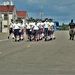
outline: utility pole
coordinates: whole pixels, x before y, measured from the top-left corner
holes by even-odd
[[[7,29],[8,35],[8,40],[9,38],[9,12],[10,4],[10,0],[6,0],[7,11],[8,17],[7,24],[7,28],[8,30]]]
[[[2,32],[2,19],[3,21],[1,13],[1,11],[0,14],[0,32]]]
[[[42,19],[44,15],[43,12],[40,12],[40,15],[41,19]]]

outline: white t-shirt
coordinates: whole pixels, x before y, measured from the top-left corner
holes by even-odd
[[[10,28],[12,28],[14,24],[15,23],[10,23]]]
[[[22,25],[21,23],[21,27],[24,28],[25,26],[24,22]]]
[[[54,23],[53,22],[49,22],[50,27],[51,26],[54,26]]]
[[[34,30],[39,30],[38,26],[36,24],[34,27]]]
[[[39,28],[43,28],[44,24],[45,23],[41,22],[41,27]]]
[[[27,22],[25,26],[26,26],[26,29],[30,29],[30,26]]]
[[[52,26],[54,26],[54,23],[53,22],[49,22],[49,28],[47,29],[52,30],[51,27]]]
[[[14,23],[13,25],[14,29],[20,29],[21,25],[20,23]]]
[[[49,22],[44,22],[44,28],[48,28],[49,24]]]
[[[42,28],[44,24],[45,23],[39,22],[38,21],[37,26],[40,28]]]
[[[40,22],[38,22],[37,25],[39,28],[41,26]]]
[[[33,27],[35,26],[35,22],[30,22],[29,25]]]

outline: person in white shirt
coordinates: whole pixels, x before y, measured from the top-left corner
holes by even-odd
[[[33,31],[33,29],[34,25],[35,27],[35,22],[31,21],[29,23],[31,35]]]
[[[19,36],[19,31],[21,26],[18,22],[18,21],[17,19],[15,24],[14,22],[13,28],[15,37],[15,42],[18,41],[19,42],[20,41]]]
[[[44,29],[45,41],[47,41],[48,35],[48,29],[49,23],[47,19],[44,23]]]
[[[29,21],[25,24],[26,34],[26,40],[29,41],[29,39],[28,39],[30,35],[30,28]]]
[[[21,23],[20,32],[21,33],[20,38],[22,40],[24,40],[24,31],[25,25],[21,19]]]
[[[35,25],[35,22],[31,20],[29,23],[30,29],[30,33],[29,40],[32,41],[34,40],[34,29],[33,29]]]
[[[54,28],[54,23],[52,21],[54,20],[50,19],[49,18],[49,22],[50,32],[49,36],[53,39],[55,39]]]
[[[43,36],[42,37],[43,31],[43,25],[44,25],[42,21],[40,20],[37,21],[37,25],[39,28],[39,33],[38,31],[39,36],[39,40],[42,40]]]
[[[39,29],[37,25],[37,22],[35,22],[34,29],[33,27],[34,33],[35,41],[39,41],[39,37],[38,33]]]
[[[14,23],[12,19],[11,22],[9,26],[9,33],[8,40],[10,38],[14,39],[14,35],[13,28]]]

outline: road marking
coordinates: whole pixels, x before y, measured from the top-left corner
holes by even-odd
[[[9,40],[7,39],[2,39],[4,40],[0,40],[0,42]]]
[[[30,45],[27,45],[27,47],[30,47]]]

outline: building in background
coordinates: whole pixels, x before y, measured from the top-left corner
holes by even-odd
[[[28,16],[27,11],[17,11],[17,17],[18,19],[23,21],[25,24],[28,18]]]
[[[2,32],[7,32],[8,30],[8,26],[11,22],[11,19],[16,20],[17,18],[16,14],[17,15],[16,13],[16,9],[14,5],[10,6],[9,5],[9,10],[8,7],[5,5],[0,5],[0,10],[2,18]],[[9,15],[8,13],[9,11]],[[9,23],[8,24],[8,22],[9,22]]]
[[[0,5],[0,14],[1,18],[0,22],[1,20],[0,25],[0,32],[5,33],[7,33],[9,29],[9,25],[10,25],[12,18],[14,22],[16,19],[22,19],[25,23],[27,18],[28,20],[28,16],[27,11],[17,11],[16,7],[15,6],[12,1],[13,0],[4,0],[3,5]]]

